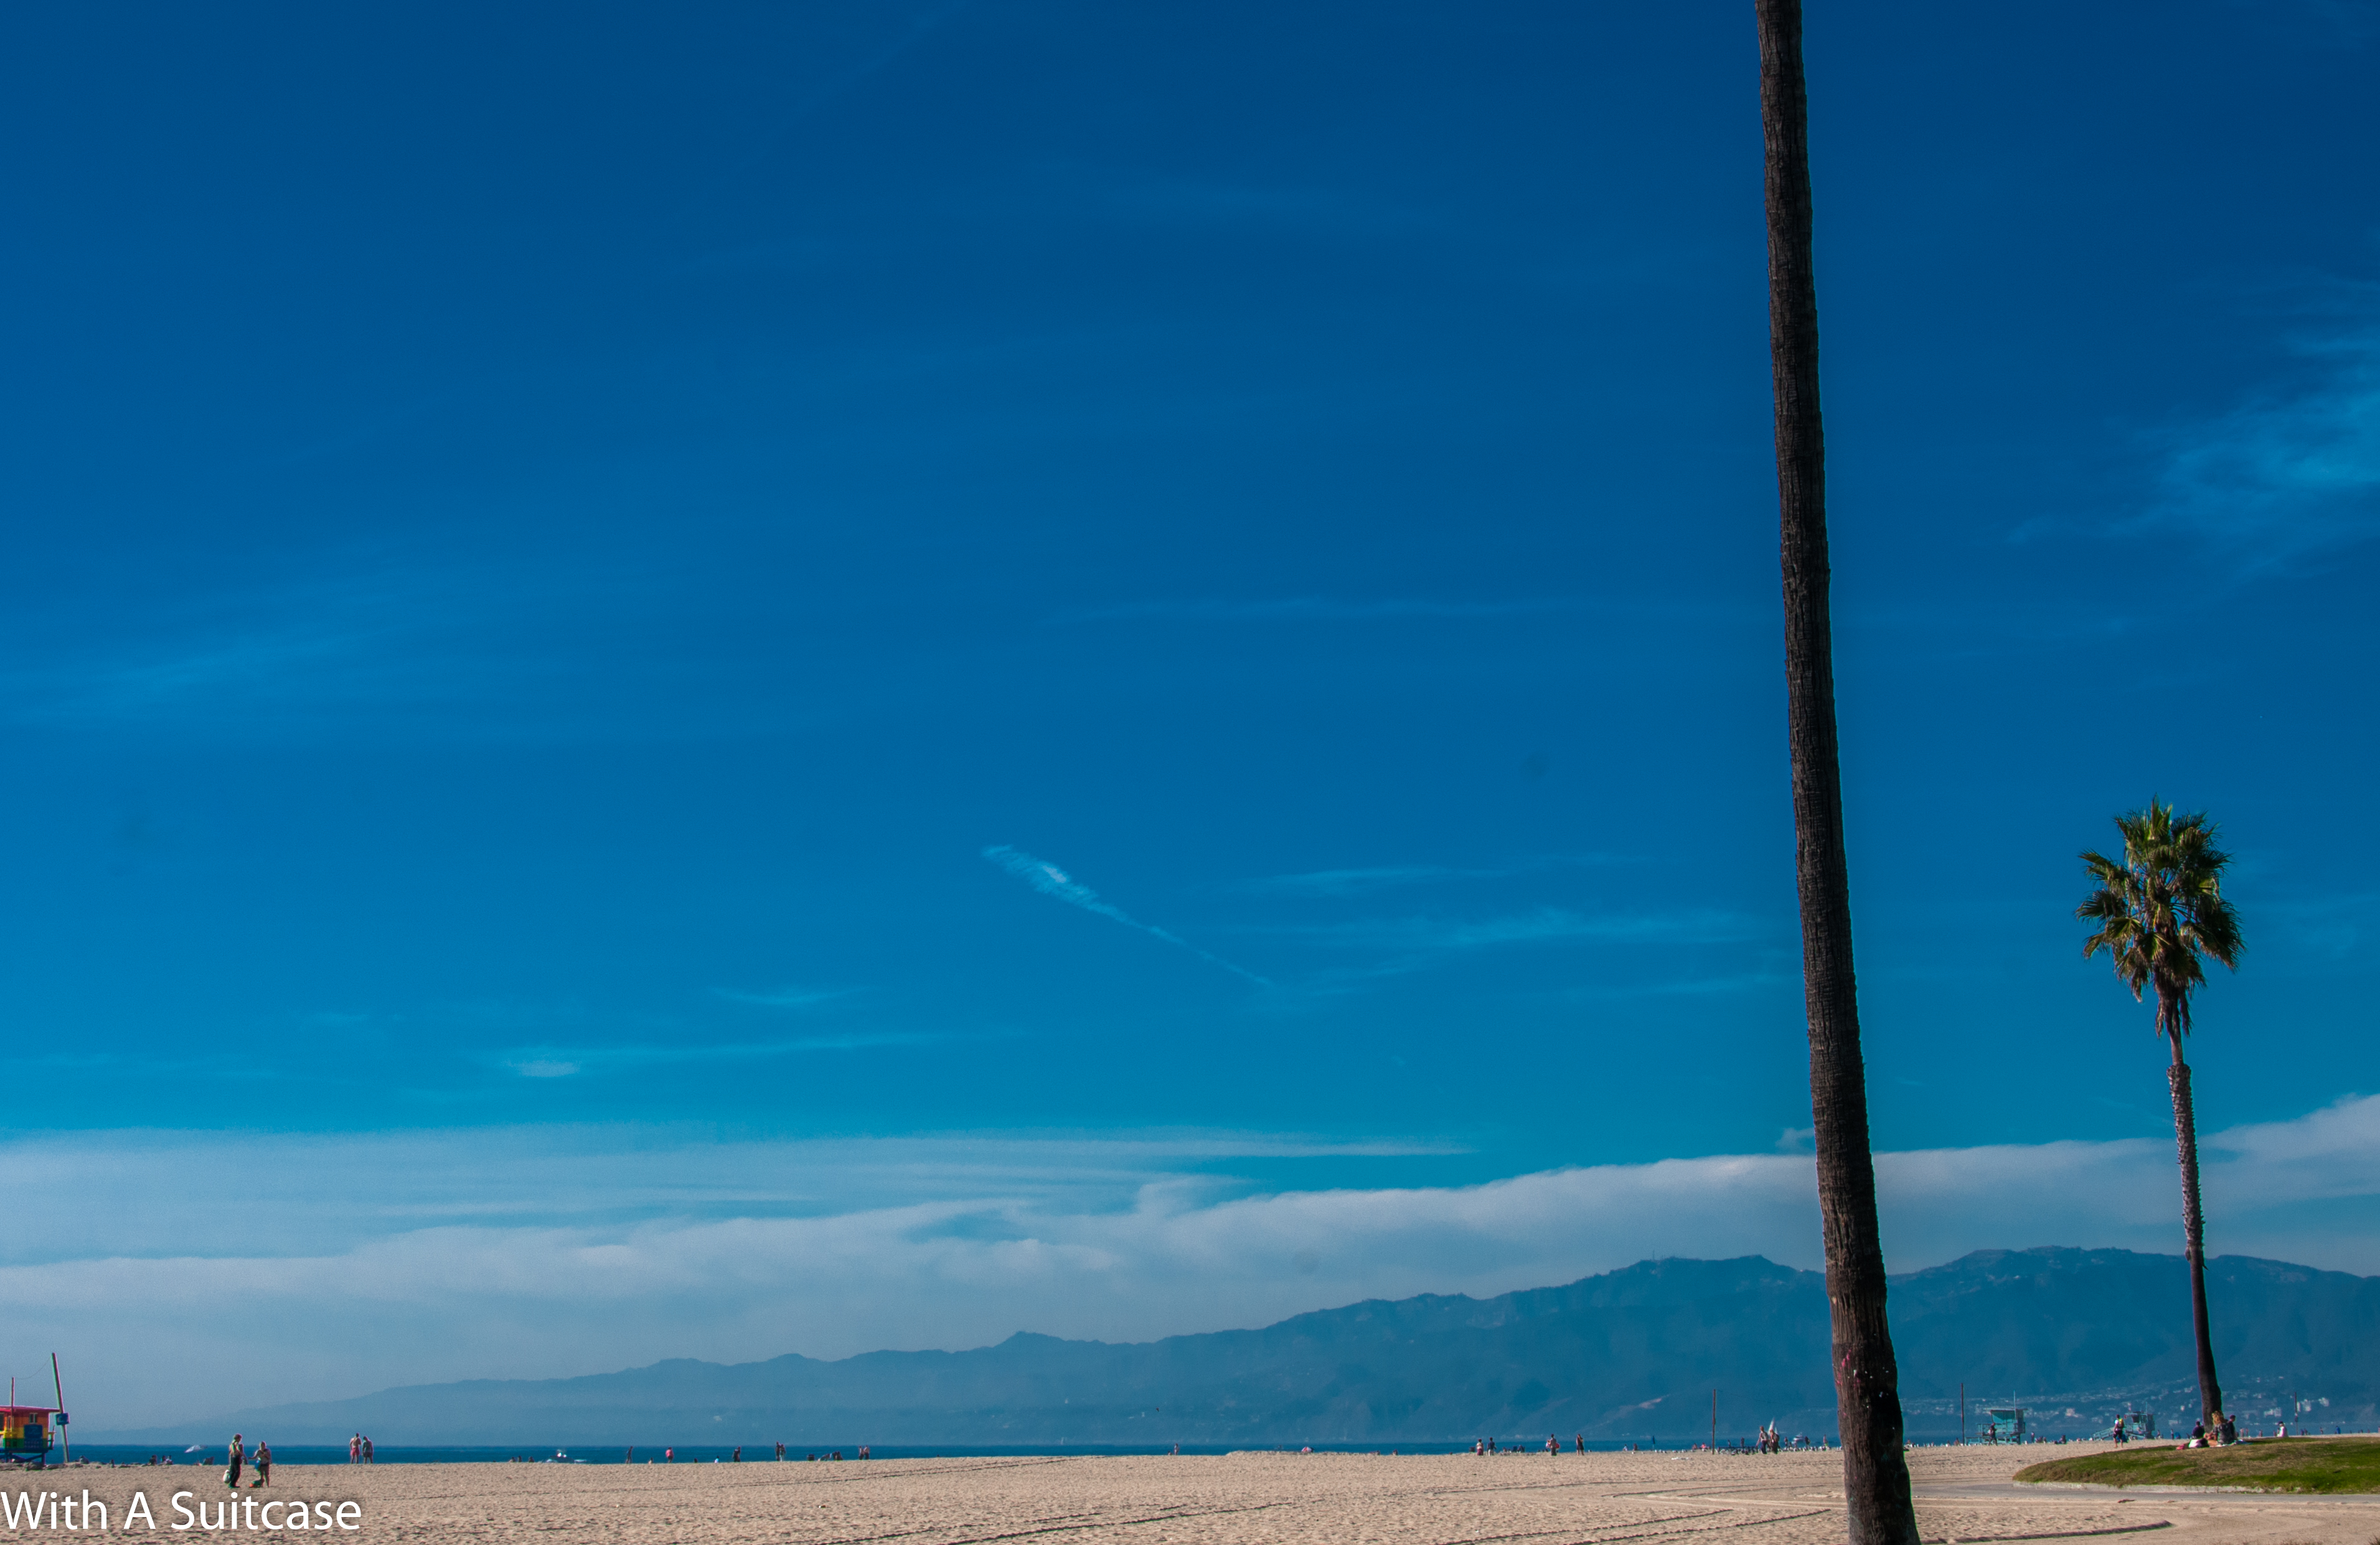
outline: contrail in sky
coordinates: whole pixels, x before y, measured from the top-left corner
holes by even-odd
[[[1203,960],[1264,987],[1274,986],[1269,980],[1216,955],[1160,927],[1140,921],[1099,897],[1096,892],[1070,877],[1055,865],[1005,845],[985,847],[981,856],[1044,894],[1109,918],[1194,953]]]

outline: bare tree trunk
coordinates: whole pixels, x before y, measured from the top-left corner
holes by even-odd
[[[1755,0],[1760,43],[1774,385],[1791,750],[1815,1134],[1851,1545],[1918,1545],[1894,1357],[1889,1334],[1857,1016],[1833,690],[1816,312],[1799,0]]]
[[[2211,1428],[2223,1405],[2212,1346],[2205,1291],[2203,1216],[2191,1076],[2178,1034],[2172,1036],[2174,1055],[2168,1073],[2183,1198],[2183,1217],[2203,1417]]]

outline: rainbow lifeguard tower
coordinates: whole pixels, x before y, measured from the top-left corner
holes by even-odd
[[[58,1408],[11,1405],[0,1407],[0,1463],[39,1468],[46,1466],[58,1425],[65,1423],[66,1414]]]

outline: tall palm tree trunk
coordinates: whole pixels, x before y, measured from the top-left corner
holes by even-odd
[[[1791,763],[1815,1135],[1851,1545],[1915,1545],[1919,1539],[1904,1449],[1896,1362],[1889,1336],[1855,995],[1833,688],[1811,203],[1799,0],[1755,0],[1760,44],[1776,428]]]
[[[2211,1341],[2205,1287],[2203,1213],[2190,1068],[2184,1060],[2180,1033],[2170,1033],[2174,1057],[2168,1072],[2183,1199],[2183,1216],[2203,1418],[2210,1424],[2223,1406]]]

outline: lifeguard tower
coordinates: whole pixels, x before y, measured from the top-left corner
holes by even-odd
[[[42,1468],[46,1466],[57,1423],[65,1420],[65,1414],[57,1408],[10,1405],[0,1408],[0,1464]]]
[[[2025,1442],[2027,1435],[2027,1408],[2009,1407],[2005,1408],[1985,1408],[1989,1419],[1981,1435],[1983,1441],[1988,1442]]]

